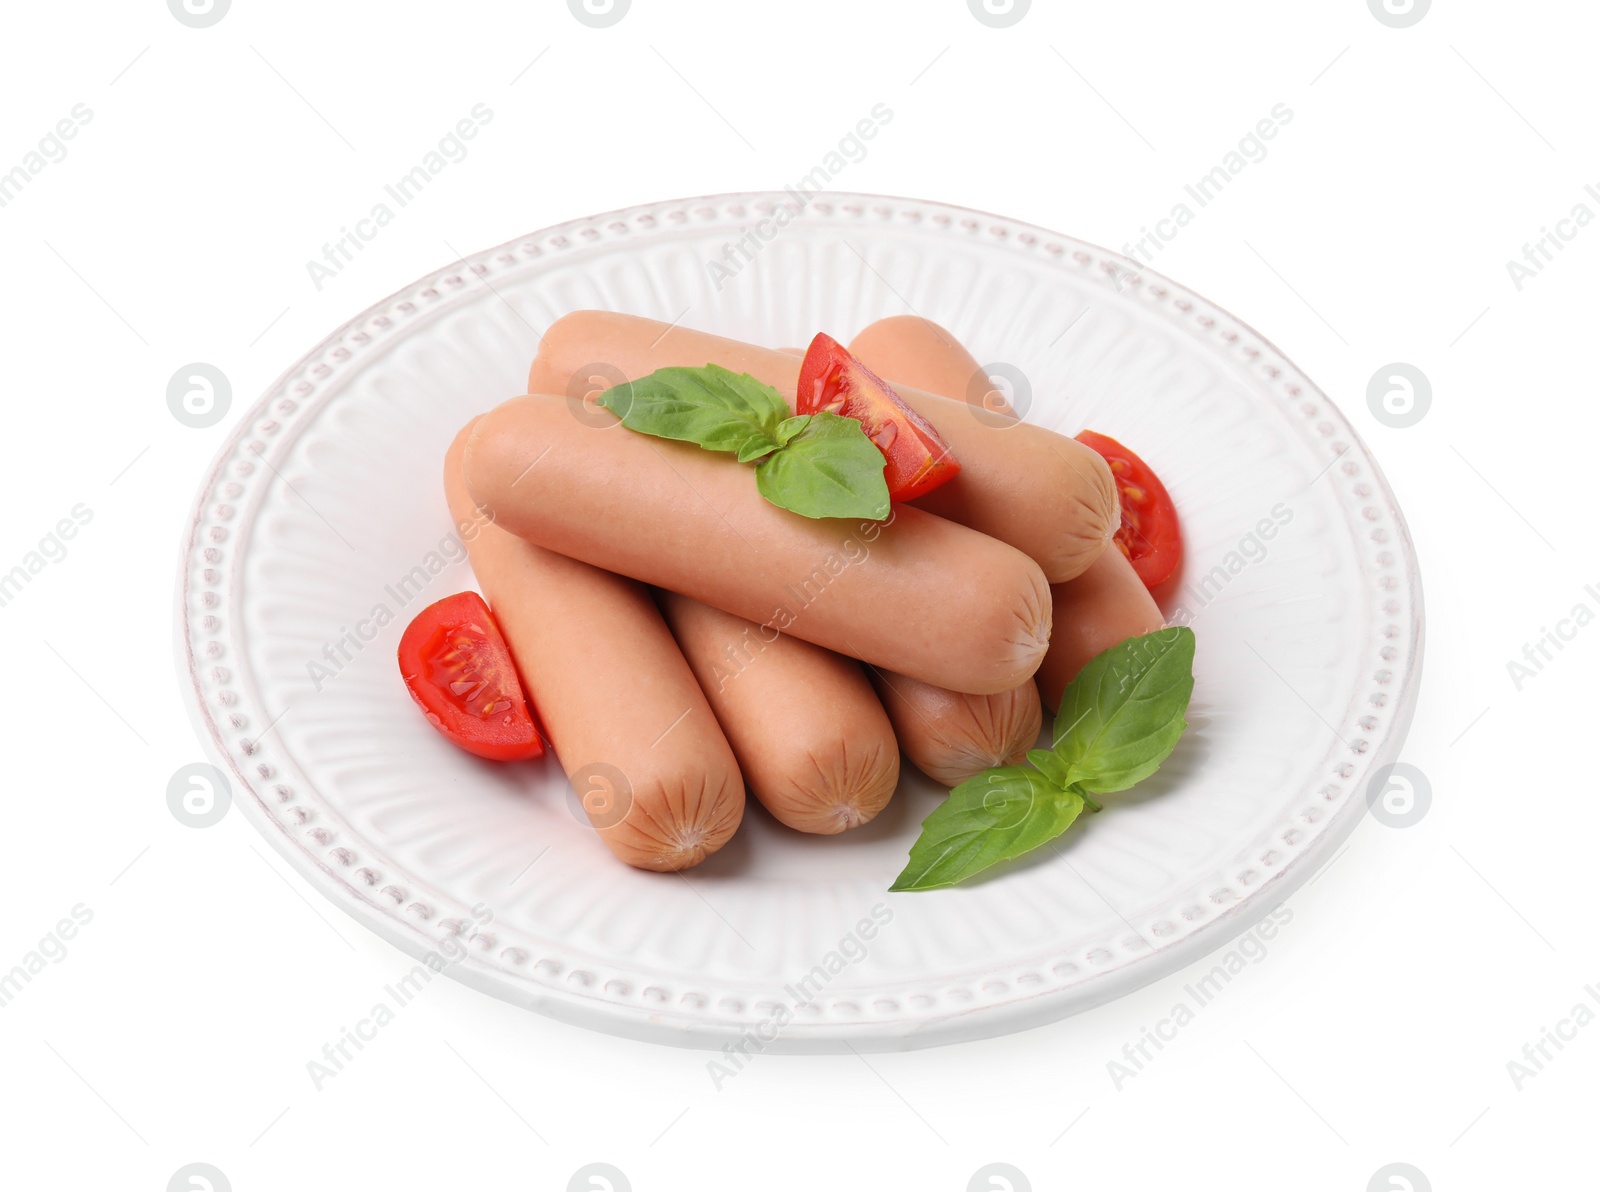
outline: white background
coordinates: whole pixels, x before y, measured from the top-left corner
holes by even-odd
[[[1518,292],[1505,265],[1581,201],[1600,215],[1591,4],[1442,0],[1413,28],[1389,29],[1363,3],[1038,3],[1011,29],[982,26],[959,0],[810,0],[805,5],[639,0],[614,28],[586,28],[557,0],[444,4],[238,0],[213,28],[185,28],[159,0],[7,5],[0,45],[0,172],[12,168],[78,103],[94,117],[0,212],[7,392],[0,570],[10,569],[79,502],[93,519],[1,614],[7,779],[0,850],[0,969],[10,968],[80,902],[94,918],[0,1015],[5,1187],[162,1189],[184,1163],[212,1162],[239,1188],[561,1188],[585,1162],[615,1163],[637,1189],[961,1189],[985,1162],[1013,1163],[1035,1187],[1362,1190],[1385,1163],[1410,1162],[1439,1190],[1590,1186],[1600,1023],[1584,1027],[1519,1091],[1506,1067],[1600,982],[1593,918],[1593,685],[1600,630],[1586,628],[1518,691],[1506,664],[1581,602],[1600,610],[1592,516],[1596,223]],[[237,813],[205,832],[177,824],[163,798],[172,771],[201,757],[174,685],[168,636],[176,544],[193,489],[236,416],[303,350],[369,303],[458,256],[569,218],[653,199],[792,184],[878,102],[895,117],[836,185],[986,208],[1120,249],[1169,209],[1278,102],[1294,120],[1154,263],[1264,331],[1342,406],[1383,464],[1415,534],[1427,591],[1429,658],[1406,758],[1430,777],[1435,802],[1419,825],[1396,831],[1368,819],[1293,910],[1265,955],[1119,1091],[1106,1066],[1178,1001],[1191,970],[1095,1011],[1024,1035],[903,1055],[763,1058],[718,1093],[698,1052],[620,1041],[548,1021],[439,981],[342,1076],[317,1093],[304,1066],[411,963],[304,888]],[[305,266],[478,102],[495,118],[447,171],[319,292]],[[166,410],[167,378],[191,360],[221,367],[237,395],[229,420],[187,429]],[[1430,413],[1408,430],[1382,426],[1365,403],[1368,378],[1392,360],[1416,364],[1434,386]]]

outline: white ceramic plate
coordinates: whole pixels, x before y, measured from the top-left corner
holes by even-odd
[[[1134,989],[1216,948],[1272,908],[1327,858],[1364,813],[1369,779],[1396,756],[1413,708],[1422,649],[1422,597],[1408,532],[1378,467],[1335,407],[1260,335],[1191,292],[1092,246],[1011,220],[920,201],[826,195],[765,239],[787,194],[747,194],[656,204],[566,224],[482,253],[422,280],[350,322],[297,362],[242,419],[202,484],[185,537],[177,595],[176,645],[182,685],[205,747],[232,779],[235,804],[321,894],[414,956],[462,944],[450,975],[519,1005],[614,1033],[713,1048],[749,1033],[773,1050],[902,1049],[996,1034],[1047,1022]],[[1029,380],[1028,418],[1069,434],[1089,425],[1132,444],[1166,480],[1183,516],[1189,560],[1182,603],[1199,639],[1191,729],[1161,773],[1036,856],[962,889],[886,894],[940,789],[912,774],[877,821],[842,837],[804,837],[781,827],[752,802],[735,841],[686,877],[635,872],[616,862],[574,813],[567,784],[554,764],[498,767],[464,756],[427,728],[402,687],[393,656],[404,623],[425,604],[473,584],[440,495],[439,462],[454,431],[470,416],[521,392],[540,329],[566,311],[589,306],[641,314],[775,346],[804,344],[820,328],[846,340],[873,318],[912,311],[946,324],[984,361],[1014,366]],[[732,276],[713,276],[711,261],[740,264]]]

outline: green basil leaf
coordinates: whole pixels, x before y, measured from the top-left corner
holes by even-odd
[[[780,448],[780,444],[773,438],[759,437],[752,437],[737,449],[737,458],[739,463],[748,463],[760,460]]]
[[[1125,641],[1090,660],[1064,692],[1052,732],[1055,756],[1066,765],[1068,780],[1095,794],[1125,790],[1155,772],[1173,749],[1187,726],[1184,716],[1193,690],[1194,633],[1187,627],[1170,627]]]
[[[1038,769],[1057,786],[1064,788],[1072,784],[1070,768],[1053,750],[1035,749],[1026,752],[1026,760]]]
[[[797,415],[786,419],[777,428],[776,438],[780,446],[785,446],[809,424],[812,415]]]
[[[689,442],[710,450],[736,453],[745,462],[780,448],[779,427],[792,415],[779,392],[746,374],[737,374],[714,364],[701,368],[673,367],[660,369],[640,379],[608,389],[597,398],[598,403],[616,413],[627,428],[657,437]]]
[[[768,455],[756,466],[757,489],[769,502],[810,518],[862,518],[881,520],[889,515],[890,501],[884,474],[885,457],[866,435],[859,421],[828,413],[816,413],[779,449]]]
[[[889,888],[893,891],[926,890],[950,885],[1004,860],[1019,856],[1063,833],[1083,809],[1083,800],[1077,793],[1059,788],[1038,771],[1021,765],[990,769],[954,787],[947,799],[923,821],[921,834],[912,847],[906,867]]]

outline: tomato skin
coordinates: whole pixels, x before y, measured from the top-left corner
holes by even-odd
[[[488,760],[507,761],[537,758],[545,752],[508,647],[486,603],[476,592],[464,592],[443,599],[422,610],[405,629],[398,648],[399,667],[409,692],[434,727],[457,747]]]
[[[1074,437],[1106,459],[1117,485],[1122,519],[1114,538],[1115,544],[1129,560],[1147,589],[1155,590],[1177,573],[1182,563],[1183,549],[1179,519],[1175,505],[1160,479],[1139,456],[1109,436],[1086,430]]]
[[[912,501],[956,477],[961,467],[936,429],[907,405],[894,390],[837,341],[821,332],[810,343],[802,363],[797,390],[796,414],[812,414],[824,410],[856,419],[886,458],[885,479],[892,501]]]

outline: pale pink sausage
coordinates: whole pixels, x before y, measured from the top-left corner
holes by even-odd
[[[899,778],[899,751],[891,724],[858,663],[799,639],[758,625],[676,593],[661,591],[657,596],[661,609],[732,747],[749,790],[775,818],[791,828],[807,833],[834,834],[871,820],[891,798]]]
[[[1039,737],[1042,715],[1038,690],[1031,681],[995,695],[969,695],[935,687],[901,674],[873,670],[873,683],[903,751],[913,764],[936,781],[951,787],[991,767],[1020,763]]]
[[[1038,690],[1030,681],[1001,694],[977,696],[954,693],[899,675],[878,671],[873,681],[908,759],[935,780],[952,787],[990,767],[1020,763],[1037,741],[1042,721]],[[925,363],[927,346],[944,342],[949,334],[928,321],[909,316],[879,320],[859,336],[849,349],[871,369],[897,386],[902,384],[938,393],[937,385],[950,385],[949,369]]]
[[[1054,712],[1065,687],[1091,658],[1129,638],[1161,629],[1165,621],[1160,609],[1121,550],[1114,545],[1081,576],[1069,583],[1052,586],[1053,631],[1047,656],[1035,678],[1043,703]]]
[[[912,504],[1011,544],[1038,562],[1052,583],[1078,576],[1101,552],[1120,523],[1116,491],[1110,469],[1095,451],[1045,428],[975,416],[958,392],[956,400],[915,389],[897,389],[901,397],[938,430],[962,468],[957,477]],[[801,362],[791,354],[648,319],[602,311],[576,311],[557,320],[545,332],[529,377],[529,392],[565,394],[580,402],[624,379],[636,379],[662,367],[718,365],[754,376],[794,401]]]
[[[564,397],[531,395],[510,400],[481,418],[467,446],[464,467],[471,496],[492,513],[497,524],[552,551],[695,599],[841,653],[954,690],[978,693],[1003,692],[1033,675],[1049,641],[1049,590],[1034,561],[1008,545],[915,508],[896,508],[887,522],[806,518],[766,502],[758,493],[752,469],[729,455],[633,432],[600,406],[575,413]]]
[[[694,866],[728,842],[742,819],[745,794],[736,759],[696,680],[650,596],[641,585],[542,548],[492,524],[469,496],[462,471],[462,454],[475,422],[459,433],[446,456],[444,478],[449,507],[480,586],[512,651],[522,681],[559,759],[602,840],[624,862],[646,870],[671,871]]]
[[[886,316],[867,326],[849,343],[849,350],[877,373],[897,385],[904,385],[980,407],[998,418],[1017,417],[1009,402],[982,371],[981,366],[948,330],[918,315]],[[959,375],[970,363],[971,371],[966,377]]]
[[[1054,712],[1065,686],[1092,657],[1128,638],[1161,628],[1164,622],[1159,608],[1119,548],[1106,549],[1084,574],[1067,583],[1052,585],[1053,627],[1049,650],[1035,678],[1045,707]],[[908,382],[953,396],[960,394],[995,411],[1007,410],[1003,397],[984,382],[979,362],[946,329],[921,318],[898,316],[872,323],[850,344],[850,350],[892,382],[906,371]]]

